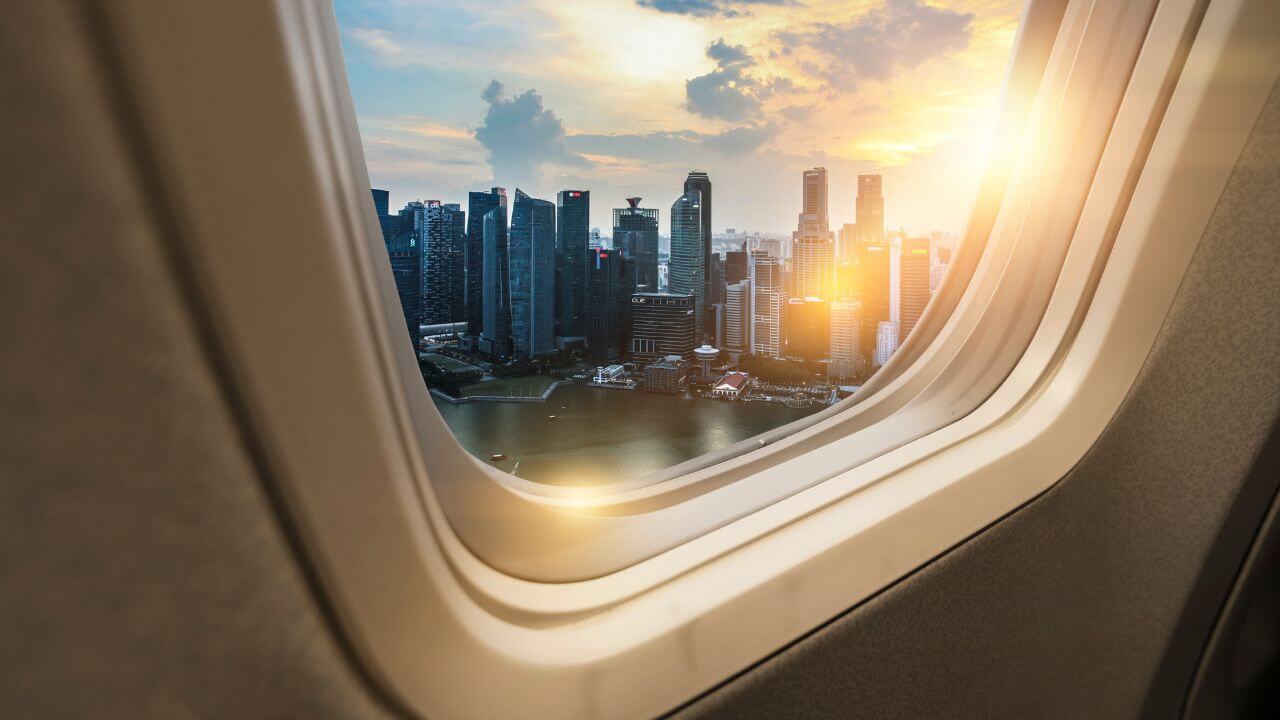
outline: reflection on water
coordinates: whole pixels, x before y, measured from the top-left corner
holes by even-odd
[[[821,405],[796,410],[777,403],[718,401],[642,392],[590,388],[578,383],[559,386],[546,403],[474,402],[456,406],[437,400],[437,407],[462,444],[481,460],[524,479],[554,484],[588,485],[636,478],[693,458],[821,410]],[[493,454],[503,454],[507,458],[497,462],[488,460]]]

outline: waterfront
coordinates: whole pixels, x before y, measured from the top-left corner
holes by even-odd
[[[557,387],[547,402],[473,402],[455,406],[437,399],[436,406],[464,447],[481,460],[524,479],[554,484],[590,485],[644,476],[822,410],[821,404],[806,408],[790,408],[779,403],[723,401],[644,392],[590,388],[580,382]],[[505,454],[506,460],[491,462],[488,458],[495,453]]]

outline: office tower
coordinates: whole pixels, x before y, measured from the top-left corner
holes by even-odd
[[[512,206],[512,217],[509,238],[509,273],[513,353],[518,357],[527,358],[555,351],[555,270],[556,206],[549,201],[532,198],[517,188]]]
[[[876,368],[883,366],[896,351],[899,340],[899,322],[883,321],[878,324],[875,339],[875,351],[873,357],[873,363]]]
[[[797,228],[792,237],[791,268],[791,296],[798,298],[815,297],[825,299],[831,299],[834,279],[834,236],[829,227],[827,171],[820,167],[804,171],[802,178],[802,194],[803,206],[798,218]]]
[[[856,237],[859,242],[876,242],[884,239],[884,200],[882,192],[882,176],[878,174],[858,175],[858,190],[856,200]]]
[[[816,223],[824,230],[829,230],[828,176],[826,169],[822,167],[818,167],[802,172],[802,214],[817,215]]]
[[[749,257],[745,241],[741,250],[729,251],[725,254],[724,265],[724,281],[726,286],[737,283],[749,278]]]
[[[421,248],[417,242],[410,227],[385,240],[386,247],[406,328],[416,353],[417,344],[421,336],[420,327],[422,314],[421,279]]]
[[[455,323],[463,321],[466,317],[465,298],[465,270],[467,235],[466,214],[458,203],[442,204],[442,212],[445,217],[452,257],[451,264],[453,277],[451,282],[452,292],[448,322]]]
[[[698,340],[704,337],[705,306],[707,282],[707,272],[706,263],[709,253],[705,251],[702,223],[702,212],[699,191],[693,190],[685,193],[676,200],[671,209],[671,253],[668,265],[668,290],[674,294],[686,294],[694,297],[695,311],[695,332]]]
[[[814,297],[792,298],[786,302],[783,324],[783,329],[786,341],[785,355],[809,361],[816,361],[826,357],[829,349],[830,327],[830,310],[827,301]]]
[[[587,359],[590,364],[601,366],[619,363],[623,360],[625,337],[625,316],[630,284],[627,275],[623,255],[620,250],[597,248],[590,251],[587,273]]]
[[[637,288],[642,287],[654,293],[659,289],[659,247],[659,211],[654,208],[640,208],[641,197],[626,198],[629,207],[613,209],[613,248],[621,251],[634,261],[635,274],[633,281]]]
[[[472,336],[480,335],[483,330],[485,281],[484,271],[485,263],[483,228],[485,218],[492,209],[501,208],[503,217],[501,226],[505,246],[506,206],[506,194],[504,188],[494,187],[488,192],[470,192],[468,198],[466,247],[464,254],[464,318],[468,324],[467,335]]]
[[[557,338],[577,340],[586,336],[586,278],[590,238],[589,223],[590,191],[564,190],[557,193],[556,248],[556,259],[555,286],[556,290],[555,331]]]
[[[834,289],[834,297],[838,298],[853,297],[860,297],[862,289],[860,269],[855,259],[843,260],[837,260],[836,267]]]
[[[751,276],[753,291],[753,303],[752,354],[765,357],[778,358],[782,350],[782,309],[785,299],[781,263],[781,259],[758,250],[751,253]]]
[[[838,232],[836,257],[838,262],[851,261],[855,261],[857,256],[857,243],[856,224],[850,223],[845,223]]]
[[[599,228],[592,228],[590,232],[589,241],[589,249],[593,249],[601,247],[602,242],[601,237],[601,232]]]
[[[902,242],[905,237],[905,233],[898,231],[891,231],[886,234],[886,242],[888,247],[890,276],[889,283],[890,311],[889,320],[901,323],[900,312],[901,288],[900,279],[902,247]],[[905,340],[905,335],[901,335],[900,339]]]
[[[707,313],[705,323],[705,333],[707,342],[713,345],[718,345],[722,343],[724,291],[724,258],[718,253],[712,253],[708,258],[708,273],[710,277],[710,289],[706,302]]]
[[[637,293],[630,296],[630,355],[636,363],[643,366],[673,355],[678,355],[686,359],[691,358],[694,349],[695,307],[693,295],[683,294],[655,293]]]
[[[506,209],[505,203],[486,211],[481,224],[483,260],[482,267],[483,286],[482,291],[482,325],[480,339],[480,351],[500,359],[509,357],[511,353],[511,316],[509,262]]]
[[[707,299],[713,295],[710,285],[711,279],[709,273],[705,272],[707,263],[712,251],[712,186],[707,172],[691,171],[688,175],[684,184],[684,191],[685,195],[695,190],[699,195],[700,215],[700,230],[702,238],[701,249],[702,261],[704,265],[704,273],[702,279],[704,287],[698,297],[702,303],[701,313],[706,311]],[[700,333],[705,332],[700,328]]]
[[[412,212],[414,233],[422,252],[422,282],[423,324],[436,324],[456,322],[463,319],[462,296],[462,264],[465,253],[464,238],[464,215],[457,204],[445,205],[435,199],[411,204],[402,214]]]
[[[381,189],[371,189],[371,193],[375,208],[376,215],[380,218],[385,217],[389,215],[389,191]]]
[[[900,268],[900,341],[905,341],[910,335],[924,311],[930,299],[930,279],[929,242],[927,238],[910,238],[902,241]]]
[[[843,298],[830,304],[830,335],[828,377],[839,380],[845,380],[857,377],[862,373],[865,363],[861,346],[861,341],[863,317],[861,300]]]
[[[726,298],[724,306],[724,339],[722,345],[732,362],[737,363],[741,355],[751,352],[751,342],[753,298],[753,288],[751,278],[745,278],[726,286]]]
[[[888,246],[884,241],[858,242],[858,272],[861,291],[860,295],[863,302],[863,321],[862,350],[866,359],[871,361],[877,344],[877,334],[880,323],[890,321],[890,260]]]

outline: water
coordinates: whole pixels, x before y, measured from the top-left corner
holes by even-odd
[[[501,402],[472,402],[456,406],[437,400],[437,407],[464,447],[483,461],[522,478],[545,483],[569,485],[590,485],[635,478],[663,469],[819,411],[823,406],[795,409],[778,403],[722,401],[634,391],[592,388],[578,383],[559,386],[545,403]],[[504,461],[489,461],[495,452],[507,455]]]

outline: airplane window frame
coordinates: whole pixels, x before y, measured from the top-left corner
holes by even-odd
[[[398,365],[404,359],[386,316],[396,300],[368,247],[351,241],[369,230],[367,178],[349,136],[352,123],[331,11],[312,4],[280,0],[263,8],[155,8],[132,1],[104,10],[133,83],[133,103],[166,107],[166,116],[139,114],[162,177],[171,178],[168,211],[189,221],[178,241],[199,268],[215,333],[231,364],[272,474],[346,632],[377,678],[416,711],[446,715],[518,709],[527,716],[653,714],[666,711],[890,583],[1050,487],[1089,448],[1141,368],[1231,166],[1221,159],[1238,153],[1280,65],[1268,42],[1278,20],[1256,0],[1162,1],[1141,37],[1132,92],[1127,87],[1090,184],[1047,308],[1013,368],[975,410],[930,433],[622,570],[575,582],[537,582],[501,572],[474,555],[433,493]],[[294,378],[286,370],[299,356],[294,309],[269,261],[278,252],[333,282],[304,300],[333,312],[323,347],[334,352]],[[256,194],[280,178],[295,180],[289,196],[313,214],[315,256],[303,258],[253,242],[272,221]],[[245,169],[218,148],[252,142],[277,143],[277,155],[297,162],[263,170],[260,183],[245,183]],[[221,109],[200,94],[242,92],[246,80],[284,93],[263,95],[260,108]],[[221,30],[242,28],[257,40],[242,58],[228,60]],[[1063,29],[1083,33],[1088,1],[1073,0],[1063,16]],[[241,213],[201,206],[202,197],[240,198]],[[208,30],[171,38],[175,19]],[[568,498],[572,511],[590,517],[590,498]],[[339,379],[317,398],[316,378]],[[518,488],[494,483],[501,491],[524,501]],[[246,138],[246,122],[270,132]],[[963,299],[944,324],[959,323]],[[190,88],[192,75],[210,81]]]

